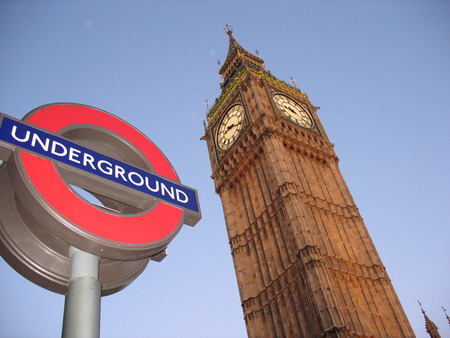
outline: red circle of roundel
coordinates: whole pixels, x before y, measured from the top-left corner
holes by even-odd
[[[84,200],[71,190],[58,172],[53,162],[22,151],[21,154],[24,168],[31,182],[44,199],[61,215],[80,228],[102,238],[114,241],[135,244],[149,243],[163,239],[174,231],[181,223],[183,215],[182,209],[160,202],[155,205],[151,210],[141,214],[131,215],[116,215],[101,211]],[[136,129],[122,120],[110,114],[92,107],[72,104],[58,104],[44,107],[28,117],[27,122],[55,133],[68,126],[76,124],[87,124],[99,126],[110,130],[120,135],[134,145],[151,163],[156,173],[172,180],[180,182],[170,163],[161,151],[146,137]]]

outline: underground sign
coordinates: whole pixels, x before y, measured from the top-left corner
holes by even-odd
[[[28,279],[46,288],[59,293],[65,293],[68,279],[70,260],[68,256],[68,247],[73,246],[100,257],[100,280],[102,284],[102,294],[110,294],[126,286],[144,270],[150,259],[157,260],[164,258],[167,246],[185,224],[193,226],[200,220],[201,216],[196,190],[181,184],[175,171],[163,153],[144,135],[128,123],[102,110],[79,104],[52,104],[37,108],[28,114],[20,121],[5,115],[0,115],[0,158],[4,161],[0,169],[0,247],[2,255],[9,264]],[[89,202],[82,193],[83,189],[97,198],[99,203]]]

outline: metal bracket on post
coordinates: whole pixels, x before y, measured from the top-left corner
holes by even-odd
[[[70,246],[69,249],[69,255],[71,259],[71,269],[67,292],[65,300],[62,334],[62,338],[98,338],[100,335],[100,314],[101,292],[101,285],[98,276],[98,271],[99,257]]]

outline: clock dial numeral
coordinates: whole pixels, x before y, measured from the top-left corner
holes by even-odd
[[[240,133],[244,126],[244,107],[240,105],[236,105],[231,108],[227,112],[220,123],[217,134],[217,144],[220,149],[225,150],[229,149],[234,142],[238,137]]]
[[[277,107],[283,115],[293,122],[305,128],[310,128],[314,125],[311,117],[306,108],[300,104],[288,97],[280,94],[273,95],[273,99]]]

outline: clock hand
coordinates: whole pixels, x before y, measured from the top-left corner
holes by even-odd
[[[237,125],[238,124],[233,124],[229,126],[228,125],[226,132],[227,132],[231,129]]]
[[[226,132],[225,130],[225,134],[229,132],[232,128],[236,127],[242,123],[243,122],[238,122],[240,123],[233,124],[227,127]]]
[[[292,113],[297,114],[297,112],[295,110],[288,106],[284,106],[285,108],[290,110]]]

